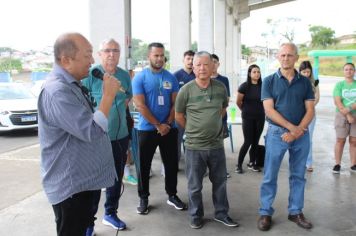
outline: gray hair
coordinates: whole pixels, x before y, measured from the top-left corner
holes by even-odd
[[[112,38],[107,38],[109,39],[105,39],[102,41],[101,42],[99,45],[99,51],[103,49],[106,44],[113,43],[117,44],[120,51],[121,51],[121,47],[119,43],[114,39]]]
[[[205,51],[199,51],[195,53],[193,60],[193,62],[197,59],[195,58],[208,57],[209,57],[210,60],[212,60],[212,56],[209,52]]]
[[[285,46],[289,46],[293,48],[297,56],[298,54],[298,47],[296,46],[297,45],[291,42],[285,42],[287,43],[282,43],[280,47],[281,48]]]

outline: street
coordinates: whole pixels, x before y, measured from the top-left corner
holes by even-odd
[[[3,153],[10,151],[19,149],[20,148],[25,147],[38,143],[38,141],[37,130],[31,129],[27,129],[29,130],[19,130],[8,132],[0,132],[0,154]]]

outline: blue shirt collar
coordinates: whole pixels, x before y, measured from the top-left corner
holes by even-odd
[[[69,73],[62,67],[59,64],[55,63],[53,69],[53,73],[59,77],[64,79],[66,82],[70,84],[70,83],[74,83],[75,82],[80,84],[80,82],[78,81]]]
[[[291,81],[293,81],[300,78],[300,75],[297,70],[294,69],[295,74],[293,80]],[[280,67],[276,73],[278,77],[278,78],[282,78],[286,79],[282,74],[280,70]]]

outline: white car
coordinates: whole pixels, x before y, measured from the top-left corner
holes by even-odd
[[[7,131],[21,129],[26,129],[37,128],[38,126],[37,101],[37,97],[30,92],[26,87],[19,83],[0,83],[0,131]]]

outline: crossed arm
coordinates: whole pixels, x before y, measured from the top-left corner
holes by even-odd
[[[136,108],[147,121],[156,127],[158,133],[159,133],[163,136],[169,133],[171,127],[170,125],[174,120],[175,118],[174,105],[177,94],[178,93],[172,93],[171,98],[172,99],[170,113],[166,122],[167,123],[160,123],[160,121],[156,119],[156,118],[151,112],[148,108],[145,103],[145,98],[143,94],[135,95],[133,98]]]
[[[263,101],[263,105],[265,110],[266,116],[270,118],[273,122],[282,127],[286,128],[289,132],[284,133],[282,136],[282,140],[286,142],[291,142],[301,137],[307,129],[308,126],[314,116],[314,100],[306,100],[305,102],[306,112],[301,122],[297,126],[291,123],[282,116],[274,107],[274,103],[273,99],[267,99]]]

